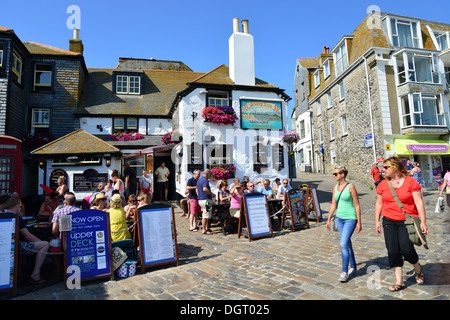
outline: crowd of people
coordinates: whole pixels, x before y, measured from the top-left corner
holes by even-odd
[[[185,192],[186,198],[181,199],[180,204],[182,211],[181,217],[186,217],[189,221],[189,230],[193,232],[198,232],[197,224],[199,215],[201,212],[202,219],[201,223],[202,227],[201,233],[208,235],[213,234],[209,227],[212,216],[211,209],[208,205],[208,201],[215,200],[222,202],[229,202],[229,216],[239,220],[241,200],[244,194],[258,192],[266,195],[268,199],[281,199],[284,207],[286,202],[285,198],[286,192],[292,189],[286,178],[280,184],[280,179],[276,178],[271,186],[269,179],[263,179],[262,184],[258,189],[254,188],[262,182],[260,181],[251,182],[248,176],[244,176],[242,181],[237,177],[234,178],[233,183],[228,187],[228,180],[220,180],[216,183],[217,193],[212,192],[209,180],[211,175],[210,170],[205,169],[202,176],[200,170],[194,170],[193,175],[187,182]],[[225,219],[224,226],[226,229],[231,228],[230,219]]]

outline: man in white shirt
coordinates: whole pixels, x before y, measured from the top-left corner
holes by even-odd
[[[165,167],[165,162],[162,162],[160,167],[157,168],[155,172],[157,179],[158,188],[160,193],[160,200],[163,200],[163,189],[164,191],[164,196],[165,194],[164,200],[167,201],[168,195],[168,185],[169,183],[168,178],[170,174],[169,168]]]

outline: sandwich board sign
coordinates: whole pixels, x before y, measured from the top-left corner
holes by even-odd
[[[18,270],[18,259],[19,237],[19,217],[15,217],[1,214],[0,217],[0,292],[12,291],[12,296],[17,296]]]
[[[242,226],[241,222],[244,215],[247,229],[247,234],[249,241],[257,238],[269,236],[273,237],[272,225],[271,223],[270,216],[267,199],[265,195],[258,192],[244,194],[241,201],[241,214],[239,220],[239,224],[238,237],[240,237],[241,226]]]

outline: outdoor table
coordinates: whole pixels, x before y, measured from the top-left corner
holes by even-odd
[[[37,237],[39,239],[43,241],[48,241],[51,236],[52,228],[52,223],[48,222],[36,222],[38,223],[34,223],[26,225],[26,227],[30,233]]]
[[[226,232],[224,224],[225,219],[231,219],[229,212],[230,205],[230,201],[222,201],[212,200],[211,203],[212,207],[211,212],[212,210],[212,218],[211,220],[219,222],[222,229],[223,235],[226,235]]]

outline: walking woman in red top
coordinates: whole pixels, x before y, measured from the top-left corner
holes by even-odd
[[[409,176],[407,170],[398,157],[391,157],[384,161],[384,166],[386,179],[381,182],[376,189],[377,199],[375,209],[375,227],[377,232],[381,234],[380,215],[383,215],[382,223],[386,246],[388,252],[389,264],[394,270],[396,281],[389,289],[392,292],[404,289],[405,285],[402,279],[403,265],[403,258],[414,266],[416,283],[420,285],[424,283],[425,276],[419,263],[419,258],[413,245],[409,238],[405,223],[405,215],[398,205],[393,196],[388,184],[388,180],[390,180],[399,199],[402,203],[407,214],[421,218],[421,229],[425,236],[428,232],[426,222],[425,211],[421,193],[421,187],[416,180]]]

